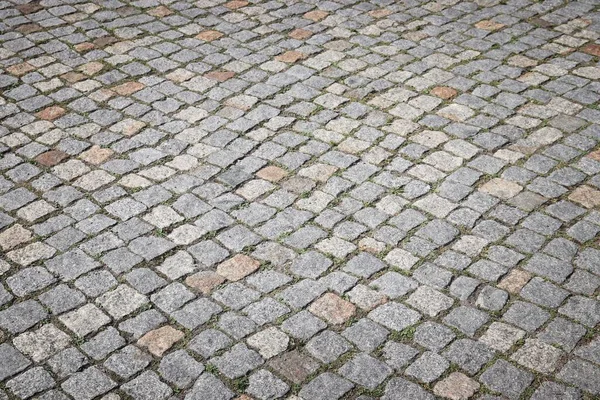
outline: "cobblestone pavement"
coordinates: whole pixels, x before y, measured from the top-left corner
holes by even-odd
[[[600,2],[596,0],[282,1],[142,0],[136,1],[0,0],[0,399],[89,400],[368,399],[598,399],[600,395],[600,211]]]

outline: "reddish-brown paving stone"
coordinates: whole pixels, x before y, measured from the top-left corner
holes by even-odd
[[[276,60],[288,63],[294,63],[302,59],[306,58],[306,54],[296,51],[288,51],[276,57]]]
[[[13,75],[17,76],[21,76],[27,74],[27,73],[35,70],[37,68],[25,62],[24,63],[16,64],[11,66],[7,68],[7,72],[11,73]]]
[[[171,348],[173,345],[184,337],[184,333],[170,326],[166,326],[150,331],[140,338],[137,342],[139,346],[147,348],[150,353],[158,357],[162,356],[164,352]]]
[[[112,149],[102,148],[98,145],[93,145],[90,149],[82,153],[79,157],[81,159],[84,161],[94,165],[99,165],[105,161],[114,153]]]
[[[69,156],[68,154],[62,151],[58,150],[51,150],[36,156],[35,160],[40,164],[47,167],[51,167],[58,164]]]
[[[231,78],[235,76],[235,73],[231,71],[212,71],[204,75],[207,77],[207,78],[221,82],[224,82]]]
[[[256,174],[258,177],[271,182],[277,182],[286,177],[289,174],[281,168],[274,166],[268,166],[258,171]]]
[[[454,89],[449,87],[443,86],[437,86],[431,90],[431,94],[432,94],[436,96],[445,100],[451,99],[457,95],[457,91]]]
[[[568,196],[568,199],[581,205],[587,208],[592,208],[600,206],[600,191],[595,189],[590,186],[585,185],[577,188]]]
[[[35,23],[28,23],[30,24],[25,24],[18,26],[15,30],[26,35],[29,34],[40,31],[43,29],[39,24]]]
[[[309,311],[333,324],[339,325],[345,322],[354,315],[356,308],[353,304],[332,293],[327,293],[310,305]]]
[[[319,363],[310,357],[301,353],[297,350],[294,350],[280,355],[274,358],[269,361],[269,366],[284,377],[296,384],[300,384],[304,381],[319,367]]]
[[[480,386],[479,383],[460,372],[453,372],[448,377],[437,383],[434,387],[434,394],[441,397],[453,400],[465,400],[470,398],[478,391]]]
[[[584,47],[583,47],[582,51],[588,54],[595,56],[600,57],[600,45],[594,44],[589,44]]]
[[[475,27],[479,29],[491,31],[495,31],[500,29],[504,27],[506,25],[489,20],[484,20],[475,24]]]
[[[210,271],[201,271],[197,273],[186,278],[185,282],[187,286],[195,290],[200,292],[205,295],[209,295],[213,290],[224,282],[225,282],[225,278],[217,273]]]
[[[66,110],[63,108],[59,106],[51,106],[42,110],[35,114],[38,118],[45,120],[52,121],[59,118],[65,114],[66,114]]]
[[[217,268],[217,273],[231,281],[237,281],[251,274],[259,268],[260,262],[250,257],[243,254],[239,254],[219,264]]]
[[[304,14],[304,18],[317,22],[327,17],[329,14],[328,12],[320,10],[314,10],[316,11],[311,11]]]
[[[208,42],[221,38],[224,34],[220,32],[215,30],[208,30],[202,32],[195,36],[199,39]]]
[[[28,15],[26,14],[31,14],[39,11],[43,9],[44,7],[37,2],[29,2],[31,3],[21,4],[15,7],[15,8],[23,14]]]
[[[305,29],[298,28],[290,32],[289,36],[294,39],[299,40],[303,40],[308,38],[312,36],[314,34],[310,31]]]
[[[247,1],[238,0],[234,0],[226,3],[223,5],[226,7],[233,10],[241,8],[246,6],[250,3]]]
[[[172,12],[168,7],[164,6],[159,6],[149,11],[148,14],[149,14],[156,17],[164,17],[173,14],[173,10]]]
[[[600,150],[595,150],[597,151],[590,152],[590,153],[585,156],[587,157],[593,159],[597,161],[600,161]]]
[[[127,96],[132,94],[138,91],[144,89],[145,85],[139,82],[127,82],[120,85],[113,87],[112,90],[118,94],[122,96]]]
[[[499,282],[498,287],[507,291],[514,294],[518,294],[525,285],[531,279],[532,275],[528,272],[518,269],[514,269],[504,278]]]
[[[95,48],[95,46],[93,43],[89,42],[82,42],[84,43],[80,43],[74,46],[74,49],[79,52],[84,52],[89,51]]]
[[[382,18],[388,16],[392,14],[392,11],[387,9],[376,9],[378,10],[373,10],[368,13],[371,17],[376,18]]]

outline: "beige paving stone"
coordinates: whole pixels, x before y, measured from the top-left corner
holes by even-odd
[[[142,347],[147,348],[150,353],[157,357],[160,357],[176,343],[185,337],[184,333],[170,326],[163,326],[163,327],[150,331],[141,337],[137,342],[138,345]]]
[[[513,269],[507,276],[502,279],[498,285],[499,288],[503,289],[515,294],[518,294],[520,291],[531,278],[532,277],[530,273],[519,269]]]
[[[93,145],[90,149],[82,153],[79,157],[84,161],[91,164],[96,165],[101,164],[107,160],[114,152],[113,150],[106,148],[102,148],[98,145]]]
[[[246,6],[250,3],[248,1],[236,0],[232,0],[234,1],[230,1],[224,4],[224,6],[230,9],[235,10]]]
[[[161,18],[169,15],[173,14],[173,10],[172,12],[168,7],[164,6],[159,6],[157,7],[152,9],[147,13],[153,16]]]
[[[541,341],[536,339],[527,339],[524,345],[512,355],[511,359],[528,368],[544,374],[549,374],[555,371],[559,364],[560,360],[564,355],[563,351]]]
[[[475,27],[479,29],[491,31],[495,31],[500,29],[504,27],[505,26],[504,24],[489,20],[484,20],[475,24]]]
[[[309,310],[314,314],[324,319],[333,324],[338,325],[344,323],[355,314],[356,308],[353,304],[332,293],[327,293],[311,304]]]
[[[388,9],[382,8],[380,9],[369,11],[369,15],[374,18],[383,18],[388,16],[392,14],[392,13],[393,12]]]
[[[207,78],[215,80],[219,82],[224,82],[234,77],[235,76],[235,72],[231,71],[211,71],[205,75]]]
[[[217,266],[217,273],[222,276],[231,281],[237,281],[242,279],[256,271],[260,266],[260,262],[253,258],[242,254],[238,254],[233,257],[223,262]]]
[[[454,89],[446,86],[436,86],[431,90],[431,94],[432,94],[442,99],[447,100],[448,100],[456,96],[458,92]]]
[[[276,60],[281,61],[287,63],[294,63],[307,57],[304,53],[297,51],[288,51],[276,57]]]
[[[207,42],[211,42],[212,41],[220,38],[223,37],[223,33],[219,32],[215,30],[209,30],[201,32],[195,37],[199,39]]]
[[[289,33],[289,36],[294,39],[298,40],[302,40],[310,38],[313,34],[311,31],[305,29],[299,28],[297,28]]]
[[[131,81],[133,82],[127,82],[114,87],[112,89],[114,92],[122,96],[128,96],[143,89],[145,85],[139,82]]]
[[[9,250],[20,245],[20,244],[28,242],[32,239],[32,233],[19,224],[16,224],[1,232],[0,233],[0,247],[4,250]]]
[[[259,178],[272,182],[278,182],[284,178],[289,174],[281,168],[274,166],[268,166],[258,171],[256,174]]]
[[[201,271],[197,273],[188,277],[185,281],[186,285],[195,290],[200,292],[205,295],[209,295],[216,288],[220,285],[225,282],[225,278],[221,275],[211,271]]]
[[[513,182],[500,178],[494,178],[487,182],[479,188],[480,191],[502,199],[509,199],[517,195],[521,190],[522,192],[523,187]]]
[[[480,387],[479,383],[460,372],[453,372],[447,377],[437,383],[434,387],[434,394],[441,397],[453,400],[466,400],[473,397]]]
[[[311,11],[304,14],[304,18],[317,22],[323,19],[329,15],[329,13],[325,11],[319,10],[313,10],[315,11]]]
[[[592,208],[600,206],[600,191],[586,185],[582,186],[578,187],[567,197],[572,201],[581,205],[587,208]]]

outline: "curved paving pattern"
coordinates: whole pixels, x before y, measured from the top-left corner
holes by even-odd
[[[142,0],[138,1],[0,0],[0,399],[86,400],[357,399],[591,399],[600,397],[600,253],[597,236],[600,231],[600,5],[597,0],[282,1]]]

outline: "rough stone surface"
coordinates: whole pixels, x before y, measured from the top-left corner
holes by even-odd
[[[393,399],[474,398],[588,399],[600,397],[600,335],[600,149],[600,10],[597,0],[354,1],[51,1],[7,0],[0,7],[0,398],[139,400],[150,399]]]

